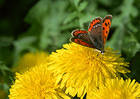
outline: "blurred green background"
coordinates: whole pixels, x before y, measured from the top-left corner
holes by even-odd
[[[126,61],[130,62],[130,70],[132,71],[128,76],[140,82],[140,0],[81,0],[24,0],[0,0],[0,99],[8,99],[8,94],[9,94],[8,90],[10,86],[14,80],[12,69],[15,65],[18,60],[24,53],[29,52],[33,52],[38,50],[50,52],[54,51],[59,48],[61,48],[64,43],[68,43],[71,36],[70,34],[72,30],[77,29],[87,29],[90,21],[94,18],[99,16],[103,17],[106,15],[110,14],[113,16],[111,29],[106,46],[109,46],[115,50],[118,50],[126,60]]]

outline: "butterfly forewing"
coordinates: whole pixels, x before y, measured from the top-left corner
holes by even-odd
[[[100,17],[98,17],[96,18],[90,22],[90,24],[88,29],[89,33],[93,28],[93,26],[101,22],[102,20],[102,18]]]
[[[112,17],[112,15],[107,15],[109,16],[105,16],[105,19],[104,17],[102,25],[103,29],[103,32],[102,32],[104,43],[105,44],[108,36],[111,25]]]

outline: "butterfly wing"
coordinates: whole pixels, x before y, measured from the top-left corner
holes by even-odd
[[[80,34],[89,33],[87,31],[83,30],[74,30],[73,32],[72,30],[72,34],[71,32],[72,36],[76,37]]]
[[[73,36],[71,39],[71,41],[79,44],[82,45],[89,47],[95,48],[101,50],[101,52],[104,52],[104,47],[107,37],[108,36],[111,24],[112,17],[113,16],[109,15],[107,16],[102,20],[103,19],[99,17],[94,19],[90,24],[88,30],[88,32],[84,30],[76,30],[72,32],[72,36]]]
[[[99,23],[102,22],[102,18],[100,17],[98,17],[96,18],[90,22],[90,24],[88,30],[89,32],[94,28],[92,27]]]
[[[80,39],[86,42],[91,43],[89,36],[88,37],[88,32],[84,30],[75,30],[72,32],[72,36]]]
[[[102,22],[99,23],[93,26],[92,30],[89,32],[89,37],[91,41],[95,48],[101,51],[102,52],[104,52],[104,46],[103,42],[102,29]]]
[[[93,45],[82,40],[78,38],[74,37],[73,37],[69,40],[71,41],[84,46],[93,48]]]
[[[108,36],[111,25],[112,17],[112,15],[108,15],[104,17],[106,18],[103,19],[102,28],[103,26],[103,32],[102,32],[104,44],[105,44]]]
[[[93,47],[93,46],[88,35],[88,32],[84,30],[75,30],[71,33],[73,37],[70,39],[71,41],[79,44],[85,46],[89,47]]]

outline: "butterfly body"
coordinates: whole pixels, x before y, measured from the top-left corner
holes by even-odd
[[[104,52],[104,46],[106,42],[107,37],[109,33],[109,28],[110,30],[112,17],[111,15],[108,15],[104,17],[106,18],[102,19],[101,17],[98,17],[93,20],[92,21],[89,26],[88,31],[82,30],[75,30],[72,32],[72,36],[73,36],[71,39],[71,41],[79,44],[85,46],[98,49],[99,50],[102,52]]]

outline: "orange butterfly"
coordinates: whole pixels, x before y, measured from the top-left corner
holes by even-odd
[[[106,16],[102,19],[101,17],[98,17],[93,20],[92,21],[89,26],[88,31],[82,30],[75,30],[71,33],[73,37],[72,36],[71,41],[79,44],[85,46],[98,49],[99,50],[102,52],[104,52],[104,46],[106,42],[108,34],[109,34],[109,32],[111,25],[112,15],[108,15]]]

